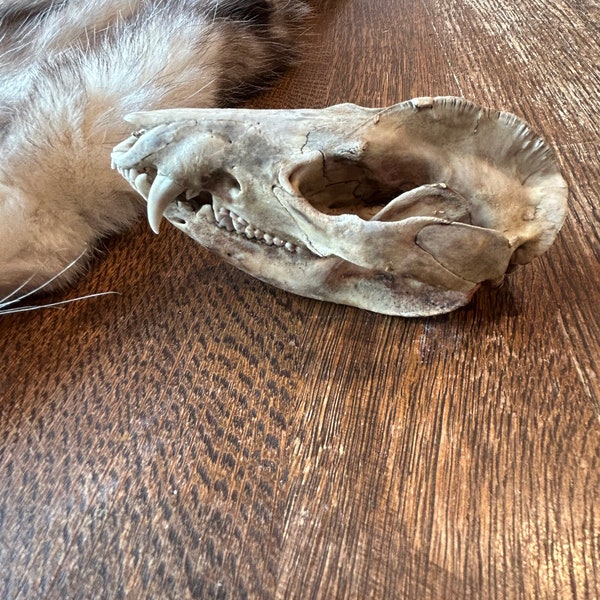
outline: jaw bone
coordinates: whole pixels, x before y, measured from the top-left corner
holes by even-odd
[[[132,114],[127,119],[141,130],[113,149],[113,165],[148,202],[148,218],[156,232],[162,215],[187,234],[234,265],[264,281],[302,295],[393,315],[420,316],[444,313],[466,304],[483,281],[501,281],[507,269],[526,263],[549,249],[566,217],[567,187],[544,142],[514,115],[482,108],[459,98],[418,98],[384,109],[370,109],[348,104],[317,110],[175,109]]]

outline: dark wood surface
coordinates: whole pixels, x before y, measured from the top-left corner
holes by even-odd
[[[422,95],[457,95],[522,116],[554,146],[571,190],[570,214],[557,242],[544,257],[514,273],[500,290],[482,289],[468,307],[444,317],[411,320],[387,317],[296,297],[269,287],[220,262],[170,226],[156,238],[142,222],[134,232],[108,242],[105,255],[67,297],[110,290],[120,293],[62,307],[0,318],[0,598],[371,598],[592,599],[600,597],[600,149],[600,14],[598,0],[341,0],[322,4],[304,39],[306,59],[273,89],[251,103],[261,107],[323,106],[348,100],[375,107]]]

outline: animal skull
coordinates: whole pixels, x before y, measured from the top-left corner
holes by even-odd
[[[318,110],[179,109],[136,113],[126,117],[139,131],[113,149],[113,165],[147,201],[149,224],[157,233],[162,216],[210,250],[257,278],[298,294],[394,315],[417,316],[445,313],[467,303],[482,281],[500,282],[509,267],[529,262],[550,247],[565,218],[567,187],[544,142],[514,115],[482,108],[456,97],[417,99],[379,110],[345,104]]]

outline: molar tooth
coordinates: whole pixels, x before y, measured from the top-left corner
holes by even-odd
[[[264,232],[257,228],[255,228],[253,234],[254,232],[254,237],[258,239],[262,239],[264,235]]]
[[[266,245],[273,245],[273,236],[267,233],[266,232],[263,236],[263,240],[268,244]]]
[[[245,229],[245,228],[239,220],[240,219],[232,218],[232,222],[233,226],[238,233],[243,233]]]
[[[153,231],[158,234],[161,220],[164,212],[167,207],[176,197],[184,192],[185,188],[167,176],[159,174],[158,173],[149,191],[148,198],[147,214],[149,223]]]
[[[274,237],[273,238],[273,244],[278,247],[281,247],[285,245],[285,241],[280,238],[276,236]]]
[[[295,252],[296,248],[292,243],[288,242],[286,242],[285,245],[285,249],[289,251],[290,252]]]
[[[251,226],[247,226],[244,231],[244,233],[247,237],[251,239],[255,237],[254,232],[255,231],[253,227]]]

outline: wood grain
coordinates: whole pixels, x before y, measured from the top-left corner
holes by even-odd
[[[113,290],[120,293],[56,309],[0,317],[0,597],[5,598],[216,598],[591,599],[600,597],[600,321],[599,156],[600,19],[598,2],[585,0],[340,0],[322,3],[305,39],[307,55],[275,88],[250,103],[255,106],[321,106],[344,101],[377,106],[420,95],[464,95],[473,101],[520,114],[553,144],[571,190],[571,212],[556,244],[545,256],[514,273],[500,290],[482,289],[468,307],[443,317],[412,320],[388,317],[296,297],[265,285],[220,262],[172,227],[154,237],[143,223],[131,233],[107,242],[104,255],[71,295]]]

